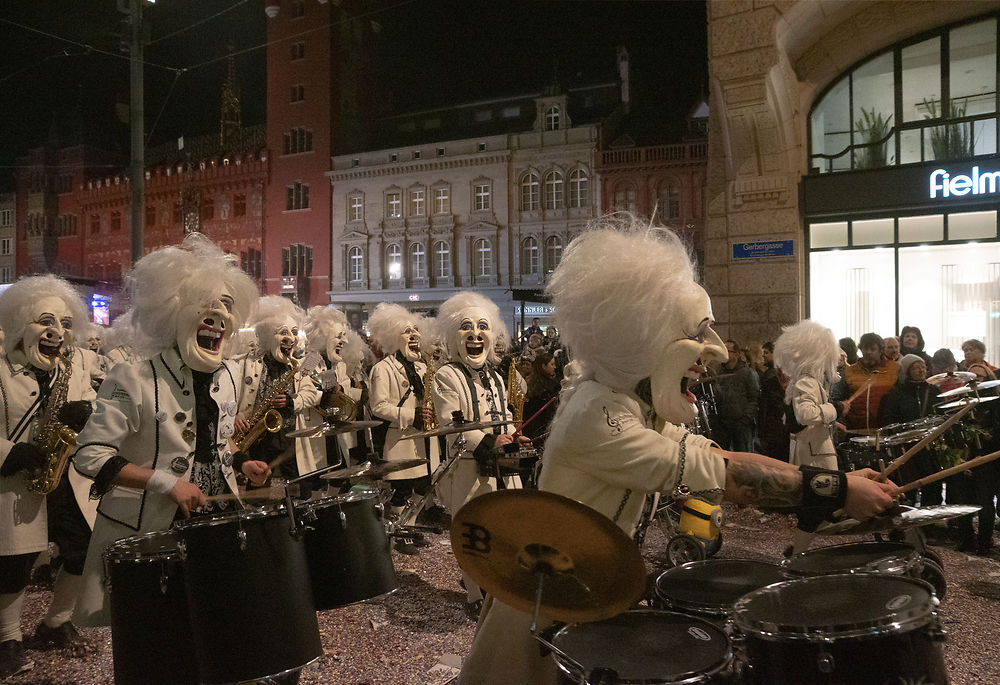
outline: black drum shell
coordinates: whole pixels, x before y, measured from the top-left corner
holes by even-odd
[[[398,585],[391,554],[390,543],[376,508],[377,499],[374,494],[350,494],[311,501],[302,506],[302,514],[308,525],[305,541],[310,580],[316,607],[320,610],[332,609],[367,600],[395,591]]]
[[[926,685],[946,685],[949,681],[941,644],[944,636],[939,626],[931,585],[908,577],[873,574],[853,574],[810,577],[782,582],[750,593],[737,603],[735,621],[739,634],[743,682],[754,685],[859,685],[910,682]]]
[[[323,654],[309,579],[304,540],[301,534],[292,535],[289,517],[282,511],[253,510],[245,513],[217,515],[179,523],[176,528],[184,556],[185,586],[197,650],[199,676],[204,683],[225,683],[259,679],[304,666]],[[239,531],[245,532],[245,544],[241,545]]]
[[[192,685],[199,682],[195,657],[195,646],[185,591],[183,566],[178,552],[176,539],[172,531],[167,531],[136,536],[119,541],[109,546],[104,553],[104,560],[110,583],[109,588],[114,680],[117,685]]]
[[[656,594],[663,605],[673,611],[717,619],[721,619],[730,616],[738,599],[751,591],[785,579],[779,567],[772,563],[754,560],[732,559],[712,559],[689,562],[665,571],[658,576],[656,582]]]
[[[552,643],[588,669],[598,667],[616,669],[618,683],[622,685],[668,685],[676,683],[718,684],[731,682],[732,649],[729,638],[721,628],[704,619],[680,613],[654,610],[633,610],[604,621],[563,626],[552,638]],[[570,685],[580,684],[580,675],[564,658],[552,653],[560,672],[560,682]]]

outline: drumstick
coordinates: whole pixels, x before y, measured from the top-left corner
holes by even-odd
[[[554,401],[558,398],[558,395],[555,395],[548,401],[536,412],[530,417],[526,420],[522,421],[521,426],[511,435],[515,437],[522,431],[523,427],[529,423],[535,418],[543,411]]]
[[[226,493],[208,496],[205,497],[206,502],[224,501],[240,499],[281,499],[272,496],[270,490],[266,488],[260,491],[247,491],[241,496],[234,493]]]
[[[971,403],[961,410],[952,415],[943,423],[939,426],[935,428],[926,436],[912,447],[907,450],[899,457],[894,460],[874,479],[879,482],[883,482],[887,480],[888,476],[903,465],[914,455],[922,450],[925,446],[958,421],[969,411],[976,405]]]
[[[1000,451],[996,451],[989,454],[978,457],[971,460],[917,480],[900,487],[888,494],[894,496],[899,495],[962,472],[966,470],[975,468],[979,466],[994,460],[1000,457]]]
[[[874,377],[872,377],[860,388],[852,395],[848,398],[847,402],[851,404],[854,400],[871,387]]]

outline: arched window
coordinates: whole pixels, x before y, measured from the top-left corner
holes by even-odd
[[[402,277],[402,251],[400,245],[394,243],[387,246],[386,251],[386,255],[387,271],[389,279],[394,280],[400,280]]]
[[[434,244],[434,274],[435,278],[448,278],[450,275],[450,248],[448,243],[444,241],[439,241]]]
[[[486,239],[480,238],[475,241],[473,251],[474,267],[473,271],[475,276],[487,276],[492,274],[492,248],[490,242]]]
[[[364,270],[364,257],[361,247],[352,247],[349,251],[349,280],[352,282],[359,282],[363,280]]]
[[[534,275],[540,272],[539,248],[537,240],[533,237],[526,237],[521,244],[521,273],[525,275]]]
[[[426,277],[426,255],[424,247],[422,243],[416,242],[410,245],[410,272],[411,278],[418,279],[422,279]]]
[[[544,119],[544,131],[555,131],[560,129],[560,120],[561,112],[558,106],[553,105],[545,110]]]
[[[554,170],[547,173],[544,179],[545,201],[545,209],[550,210],[562,208],[564,203],[564,183],[562,173]]]
[[[627,211],[632,213],[636,213],[636,192],[634,186],[624,185],[616,188],[614,195],[614,205],[617,210],[622,211]]]
[[[589,179],[586,172],[580,168],[571,172],[569,183],[569,206],[572,208],[581,208],[589,205]]]
[[[520,205],[521,211],[534,211],[539,209],[540,195],[540,185],[538,175],[530,171],[522,177],[521,186],[521,198]]]
[[[554,271],[561,259],[563,248],[562,239],[558,236],[551,236],[546,239],[545,248],[545,254],[546,268],[548,272]]]
[[[681,217],[680,187],[672,186],[661,192],[659,200],[660,204],[660,215],[669,219],[677,219]]]

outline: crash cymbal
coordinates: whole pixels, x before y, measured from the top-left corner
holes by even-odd
[[[937,505],[917,508],[906,506],[899,507],[891,513],[860,521],[851,518],[833,522],[825,522],[817,528],[816,535],[851,535],[893,530],[900,530],[922,526],[977,512],[982,507],[969,505]]]
[[[485,494],[471,500],[455,514],[451,528],[452,547],[458,564],[475,582],[502,602],[529,614],[534,612],[540,573],[543,585],[540,614],[549,619],[567,622],[586,622],[606,619],[624,612],[640,598],[645,588],[646,572],[642,557],[633,541],[607,517],[576,501],[553,493],[533,490],[503,490]]]
[[[938,398],[946,398],[971,393],[975,390],[973,387],[967,385],[963,386],[960,386],[938,394]]]
[[[946,410],[965,406],[969,404],[977,404],[996,400],[1000,398],[994,394],[990,396],[978,397],[967,397],[943,404],[937,405],[938,409]]]
[[[374,462],[371,469],[366,475],[374,479],[380,479],[389,474],[418,466],[426,465],[428,462],[424,459],[406,459],[408,460],[390,461],[381,460]]]
[[[1000,386],[1000,380],[996,379],[994,380],[990,380],[979,383],[974,384],[974,387],[979,390],[988,389],[994,388]]]
[[[328,472],[321,475],[321,478],[329,480],[341,480],[363,476],[372,470],[372,463],[367,461],[356,466],[343,468]]]
[[[353,421],[349,422],[325,422],[317,426],[294,430],[286,434],[287,437],[294,438],[315,438],[344,433],[354,432],[368,428],[375,428],[383,423],[380,421]]]
[[[404,433],[399,439],[416,439],[446,435],[474,430],[482,430],[490,428],[513,424],[513,420],[506,421],[478,422],[465,422],[454,424],[443,425],[435,429],[409,433]]]
[[[970,372],[957,371],[938,374],[928,377],[926,380],[929,384],[937,386],[949,381],[957,381],[964,384],[975,379],[976,375]]]

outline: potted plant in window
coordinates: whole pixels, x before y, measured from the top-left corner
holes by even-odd
[[[929,137],[934,159],[939,160],[945,160],[971,156],[973,139],[971,133],[971,122],[962,122],[958,123],[947,123],[931,128],[929,132]],[[926,110],[925,119],[938,119],[939,117],[951,120],[965,117],[967,109],[967,101],[950,100],[947,117],[942,110],[939,116],[938,100],[929,100],[925,97],[922,102]]]
[[[854,151],[854,169],[867,169],[884,167],[887,163],[888,134],[891,128],[892,114],[887,117],[873,107],[869,110],[861,109],[861,117],[854,123],[857,136],[856,143],[860,147]]]

